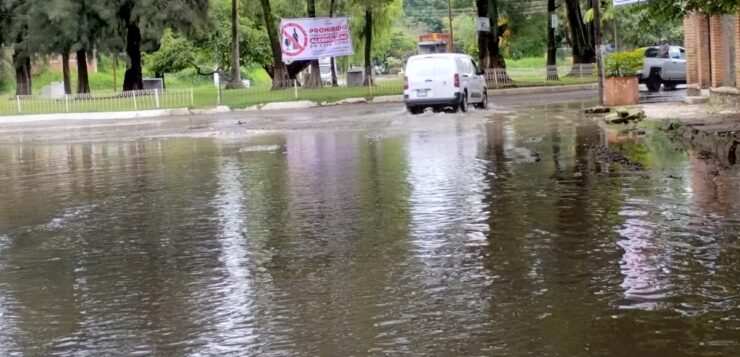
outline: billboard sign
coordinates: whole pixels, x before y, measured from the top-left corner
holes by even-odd
[[[328,57],[346,56],[354,54],[348,18],[343,16],[338,18],[316,18],[282,19],[280,28],[281,32],[281,43],[283,60],[287,62],[301,60],[313,60]]]

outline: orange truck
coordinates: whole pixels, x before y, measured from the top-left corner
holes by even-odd
[[[418,45],[420,54],[440,53],[447,53],[452,52],[450,49],[451,45],[450,38],[450,34],[438,33],[432,33],[430,34],[420,35]]]

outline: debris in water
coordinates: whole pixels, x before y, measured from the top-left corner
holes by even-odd
[[[278,145],[259,145],[255,146],[250,146],[242,148],[238,151],[241,153],[258,152],[269,152],[278,151],[281,147]]]
[[[642,121],[645,117],[645,112],[640,109],[631,108],[627,109],[617,109],[606,116],[605,120],[607,124],[626,124],[630,122],[637,122]]]
[[[536,152],[527,148],[523,147],[516,147],[507,151],[507,156],[511,157],[515,161],[519,163],[532,163],[541,161],[540,155]]]
[[[642,164],[633,162],[620,153],[615,151],[608,148],[603,147],[598,149],[597,156],[600,161],[612,163],[617,163],[630,170],[640,171],[644,170],[644,166]]]
[[[584,110],[584,113],[589,114],[603,114],[611,112],[611,108],[603,106],[597,106],[595,107],[588,108]]]

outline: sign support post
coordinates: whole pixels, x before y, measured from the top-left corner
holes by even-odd
[[[592,7],[594,11],[594,25],[596,58],[598,71],[599,104],[603,106],[604,104],[604,78],[603,63],[602,59],[603,55],[602,46],[602,32],[600,20],[601,20],[600,9],[600,0],[592,0]]]

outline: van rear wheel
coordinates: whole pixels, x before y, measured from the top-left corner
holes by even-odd
[[[488,99],[487,90],[484,90],[482,94],[482,99],[480,103],[476,103],[475,106],[476,108],[481,109],[486,109],[488,105]]]
[[[415,115],[423,113],[424,109],[423,107],[409,106],[407,106],[407,109],[409,113]]]
[[[463,92],[462,98],[460,103],[459,106],[459,110],[464,113],[468,111],[468,96],[467,92]]]

